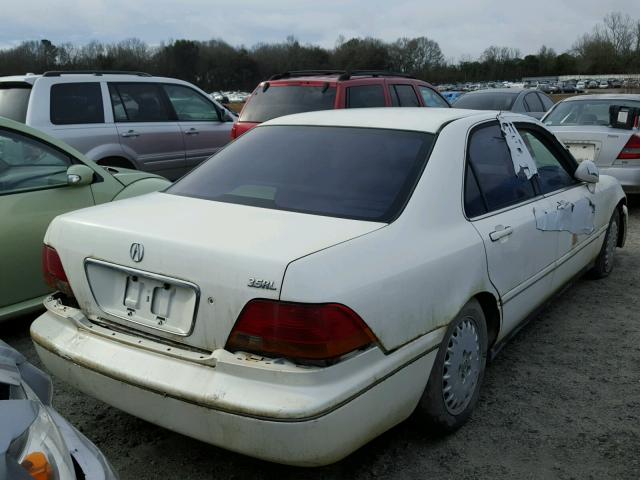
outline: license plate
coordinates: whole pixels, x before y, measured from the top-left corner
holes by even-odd
[[[594,161],[595,157],[596,148],[595,144],[589,143],[566,143],[565,145],[574,157],[578,163],[587,160]]]
[[[131,323],[185,337],[191,333],[198,300],[198,288],[193,284],[177,279],[94,260],[87,260],[86,265],[87,276],[96,303],[106,314]]]

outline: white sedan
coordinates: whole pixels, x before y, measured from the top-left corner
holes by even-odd
[[[41,359],[51,372],[84,392],[150,422],[230,450],[285,464],[316,466],[337,461],[417,411],[425,429],[451,431],[466,422],[476,404],[488,357],[553,294],[587,268],[598,278],[611,273],[615,249],[624,245],[627,211],[624,193],[615,178],[600,176],[592,161],[578,163],[539,122],[527,116],[451,109],[410,109],[404,108],[314,112],[274,119],[246,134],[165,191],[62,215],[51,222],[42,255],[45,274],[63,290],[45,301],[47,311],[32,324],[31,333]]]

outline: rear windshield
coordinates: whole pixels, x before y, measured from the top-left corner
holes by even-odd
[[[422,172],[435,137],[428,133],[345,127],[285,126],[268,126],[255,129],[244,135],[168,189],[168,193],[223,202],[352,219],[386,222],[392,221],[401,211]]]
[[[480,93],[478,94],[468,94],[464,95],[457,100],[454,105],[455,108],[471,109],[478,110],[501,110],[510,111],[518,94],[516,93]]]
[[[0,116],[8,118],[25,124],[29,97],[31,92],[31,86],[27,84],[0,84]]]
[[[242,111],[239,121],[248,122],[263,122],[278,117],[291,114],[313,111],[333,109],[336,95],[336,87],[314,86],[298,86],[294,85],[286,86],[271,85],[264,93],[259,87],[250,98]]]
[[[544,120],[545,125],[552,126],[598,125],[604,126],[608,126],[610,122],[609,109],[610,105],[615,105],[640,108],[640,101],[606,99],[608,100],[580,100],[563,102],[558,104],[548,115]]]

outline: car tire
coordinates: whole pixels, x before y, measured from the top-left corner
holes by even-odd
[[[486,366],[487,348],[487,330],[485,316],[479,303],[473,298],[461,310],[448,327],[439,349],[426,387],[418,406],[418,414],[422,421],[435,433],[447,433],[455,430],[466,422],[477,402]]]
[[[609,275],[613,269],[614,264],[615,250],[618,244],[620,229],[620,216],[617,208],[612,215],[602,247],[595,261],[595,264],[591,271],[591,276],[595,278],[603,278]]]

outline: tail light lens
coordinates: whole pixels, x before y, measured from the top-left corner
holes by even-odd
[[[42,262],[44,279],[46,283],[51,289],[61,291],[68,296],[73,297],[73,293],[59,256],[55,249],[47,245],[43,245],[42,256]]]
[[[623,160],[640,160],[640,136],[636,135],[632,135],[620,153],[617,158]]]
[[[320,361],[332,361],[345,354],[368,346],[376,342],[376,338],[361,318],[349,308],[340,304],[304,304],[264,300],[251,300],[243,309],[232,331],[225,348],[230,351],[246,351],[273,357],[285,357],[293,360]]]

